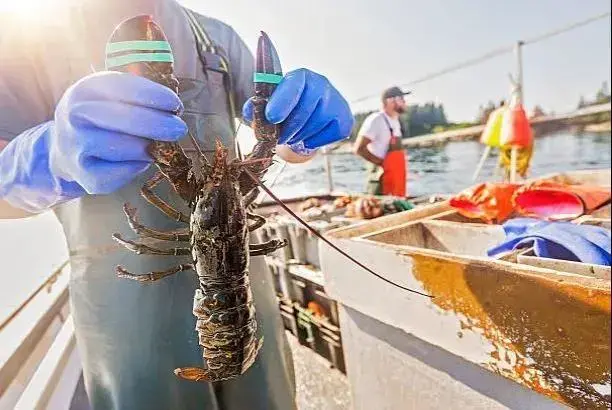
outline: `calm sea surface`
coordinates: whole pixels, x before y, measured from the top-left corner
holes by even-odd
[[[409,195],[421,195],[437,193],[453,193],[472,185],[471,178],[483,151],[483,146],[476,141],[452,142],[438,147],[409,149],[408,182]],[[530,176],[534,176],[567,170],[603,168],[611,166],[611,134],[574,134],[561,132],[536,139],[536,143],[531,165]],[[282,197],[289,197],[298,193],[313,194],[327,191],[327,182],[323,159],[319,157],[304,165],[287,165],[278,178],[273,188],[274,192]],[[331,157],[334,190],[356,192],[363,191],[366,174],[365,161],[352,155],[336,155]],[[489,157],[480,175],[479,182],[491,179],[497,160],[497,155],[494,151]],[[277,166],[269,172],[268,180],[272,181],[281,166]]]

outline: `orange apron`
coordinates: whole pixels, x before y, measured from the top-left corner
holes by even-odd
[[[402,197],[406,197],[406,158],[404,149],[401,142],[401,138],[393,135],[393,130],[386,116],[383,116],[391,134],[388,150],[383,162],[382,167],[370,164],[370,176],[368,182],[368,193],[375,195],[389,195]]]

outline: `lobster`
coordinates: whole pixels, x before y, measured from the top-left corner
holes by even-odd
[[[247,371],[254,362],[263,343],[263,338],[258,338],[256,315],[248,274],[249,257],[267,254],[287,245],[286,241],[274,239],[262,244],[249,244],[249,233],[266,224],[264,218],[249,211],[261,188],[317,236],[371,273],[391,283],[343,252],[298,217],[261,182],[261,178],[272,163],[279,134],[278,125],[269,123],[265,117],[265,105],[282,78],[282,71],[276,50],[266,33],[262,32],[258,41],[255,65],[252,127],[257,141],[251,153],[244,159],[228,160],[228,150],[217,140],[212,163],[208,162],[194,137],[189,136],[197,152],[200,163],[196,166],[177,143],[151,142],[147,149],[159,171],[141,189],[142,197],[170,218],[189,225],[188,229],[169,232],[161,232],[143,225],[136,219],[136,210],[126,203],[123,207],[131,230],[144,237],[176,242],[188,242],[189,246],[161,249],[113,235],[114,240],[130,250],[139,254],[172,255],[191,255],[193,263],[183,264],[164,271],[141,274],[133,274],[120,265],[115,270],[119,277],[146,283],[159,280],[183,271],[194,270],[199,279],[199,287],[195,290],[193,310],[205,367],[179,367],[173,372],[184,380],[213,382],[235,378]],[[171,49],[163,32],[150,16],[137,16],[122,22],[113,32],[107,45],[107,68],[143,76],[168,87],[178,93],[178,81],[173,73],[173,60]],[[165,178],[189,207],[190,215],[181,213],[154,193],[153,188]]]

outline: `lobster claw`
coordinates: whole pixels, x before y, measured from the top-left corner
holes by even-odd
[[[282,69],[279,57],[277,52],[269,37],[265,32],[261,31],[258,41],[256,56],[254,79],[255,95],[266,100],[271,96],[276,87],[281,81],[283,77]]]

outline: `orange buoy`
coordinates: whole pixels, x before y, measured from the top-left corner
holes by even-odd
[[[503,146],[509,146],[521,148],[531,147],[533,140],[533,133],[526,113],[521,103],[518,103],[513,106],[504,112],[502,123],[500,138],[500,144]]]

